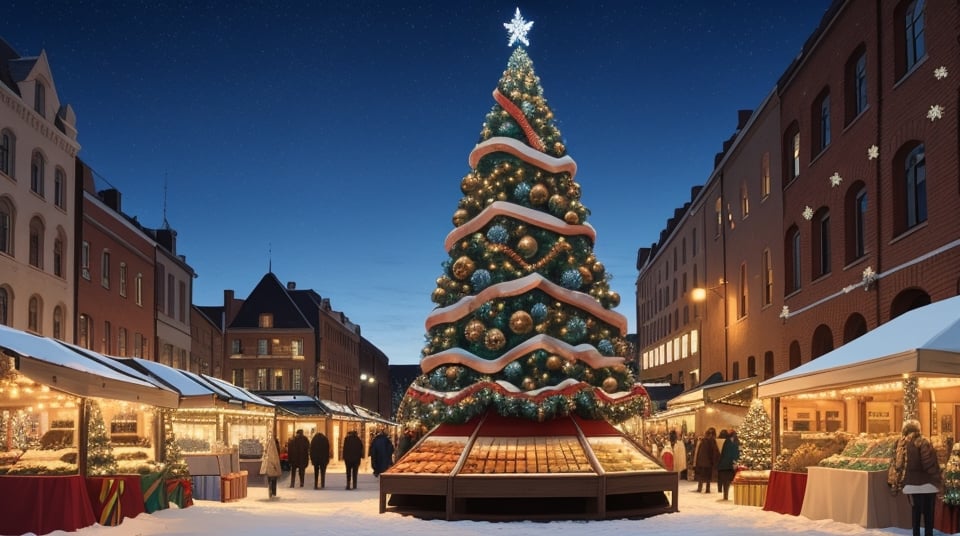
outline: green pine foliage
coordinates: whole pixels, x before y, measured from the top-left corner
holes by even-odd
[[[772,431],[771,422],[760,400],[754,399],[738,431],[740,442],[740,457],[737,463],[751,470],[767,470],[771,469],[772,452],[771,439]]]
[[[92,476],[113,475],[119,473],[119,467],[113,452],[106,426],[99,404],[92,400],[86,400],[88,430],[87,449],[87,475]]]
[[[180,445],[177,441],[169,421],[165,419],[164,456],[163,470],[166,479],[176,479],[189,477],[189,470],[183,455]]]
[[[954,445],[953,449],[945,466],[943,473],[944,490],[943,499],[944,503],[955,506],[960,505],[960,447],[960,443]]]

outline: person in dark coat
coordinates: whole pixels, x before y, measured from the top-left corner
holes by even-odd
[[[739,441],[736,431],[730,431],[728,436],[721,449],[718,464],[718,491],[722,492],[724,501],[728,500],[730,486],[735,476],[735,462],[739,459],[740,455]]]
[[[325,485],[325,472],[332,454],[330,443],[326,436],[318,431],[313,437],[310,443],[310,460],[314,467],[314,489],[322,489]]]
[[[942,485],[941,472],[936,452],[930,441],[921,435],[920,422],[914,419],[905,420],[902,427],[902,436],[898,443],[894,461],[899,467],[904,467],[903,482],[903,493],[908,495],[912,508],[912,527],[914,536],[920,536],[921,516],[924,524],[924,536],[933,536],[935,501]]]
[[[392,465],[394,449],[393,444],[383,429],[380,429],[370,445],[370,449],[369,454],[371,458],[371,464],[374,476],[377,477],[388,469]]]
[[[697,492],[703,492],[704,483],[706,486],[705,493],[710,493],[710,489],[714,471],[716,470],[719,460],[720,453],[717,444],[717,433],[715,428],[709,427],[703,438],[698,442],[694,456],[694,470],[696,479],[698,483]]]
[[[302,429],[297,429],[295,436],[288,442],[288,459],[291,469],[291,481],[290,488],[294,487],[298,474],[300,481],[300,487],[303,487],[305,471],[309,461],[310,442],[304,434]]]
[[[360,463],[364,455],[364,446],[362,440],[355,430],[350,430],[344,439],[343,444],[342,454],[346,469],[346,489],[351,489],[351,481],[352,483],[352,489],[356,489],[357,485],[357,479]]]

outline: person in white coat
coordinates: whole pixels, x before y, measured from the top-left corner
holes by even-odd
[[[259,474],[267,476],[268,482],[268,498],[273,499],[277,494],[277,482],[282,473],[279,455],[278,441],[275,438],[266,440],[267,445],[264,452]]]
[[[669,434],[669,442],[672,446],[674,455],[673,470],[679,474],[681,478],[685,478],[685,474],[687,470],[687,453],[684,441],[679,439],[676,430],[671,430]]]

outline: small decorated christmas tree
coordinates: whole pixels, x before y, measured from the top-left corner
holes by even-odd
[[[760,399],[754,399],[746,415],[738,433],[740,440],[740,457],[738,463],[751,470],[769,470],[771,466],[772,453],[771,444],[771,436],[772,432],[771,423]]]
[[[960,442],[953,445],[952,451],[944,469],[943,476],[944,487],[943,502],[949,505],[960,505]]]
[[[88,430],[87,451],[87,474],[91,476],[112,475],[118,473],[119,469],[116,458],[113,453],[106,427],[99,405],[94,400],[86,400]]]
[[[183,456],[181,448],[172,429],[169,419],[164,418],[164,447],[163,470],[166,479],[177,479],[189,477],[189,469]]]

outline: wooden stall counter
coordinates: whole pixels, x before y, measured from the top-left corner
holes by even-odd
[[[0,504],[0,534],[23,534],[27,533],[44,534],[58,530],[70,532],[92,525],[96,522],[87,491],[85,477],[78,475],[66,475],[62,476],[0,476],[0,497],[4,497]]]
[[[863,471],[811,466],[808,470],[808,475],[801,515],[815,520],[830,519],[840,522],[856,524],[866,528],[881,528],[888,527],[911,528],[911,510],[907,497],[903,495],[892,496],[887,485],[887,471]]]
[[[763,510],[796,516],[800,514],[803,505],[808,475],[804,473],[785,472],[774,470],[770,472],[766,496],[763,506]]]

